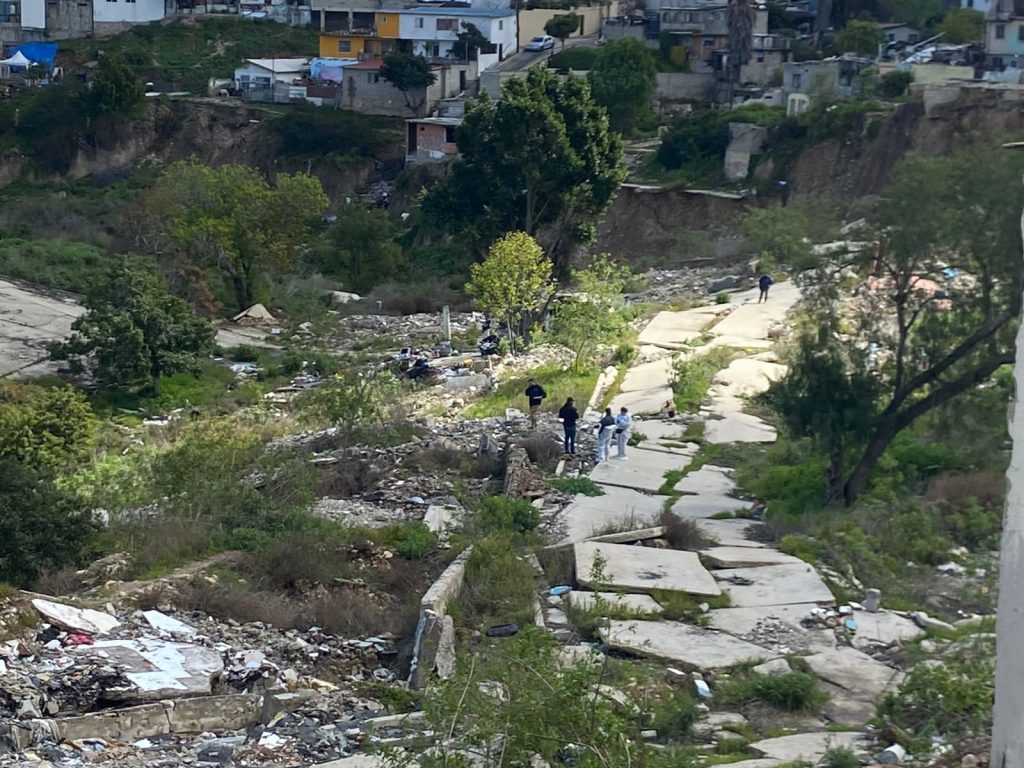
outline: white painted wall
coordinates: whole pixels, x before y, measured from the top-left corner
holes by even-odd
[[[452,13],[442,16],[431,14],[401,13],[399,20],[399,38],[413,41],[413,53],[429,56],[433,55],[432,44],[438,43],[438,56],[445,57],[462,29],[462,22],[474,24],[491,43],[500,47],[503,58],[515,53],[517,36],[516,18],[514,14],[499,18],[472,16],[460,16],[455,8]],[[442,26],[454,27],[451,29],[438,29],[438,23],[441,19]]]
[[[39,30],[45,30],[46,26],[45,17],[45,0],[21,0],[21,24],[22,28]]]
[[[93,18],[96,23],[141,23],[155,21],[165,18],[165,0],[136,0],[132,2],[125,0],[93,0]]]

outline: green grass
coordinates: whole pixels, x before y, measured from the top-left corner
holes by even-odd
[[[617,366],[616,376],[604,394],[599,405],[602,410],[609,407],[614,399],[619,393],[621,387],[629,368],[629,362],[620,362]]]
[[[685,593],[659,590],[655,590],[650,595],[662,606],[664,619],[674,621],[684,621],[704,626],[708,621],[707,614],[699,609],[700,603],[706,603],[711,610],[731,607],[731,596],[727,591],[716,597],[699,598]]]
[[[605,493],[601,486],[593,481],[588,477],[582,476],[578,477],[565,477],[553,478],[548,481],[552,487],[564,493],[576,495],[577,494],[594,497],[601,496]]]
[[[141,25],[106,40],[85,39],[62,41],[61,50],[72,54],[75,64],[96,59],[98,50],[108,54],[119,54],[140,76],[176,83],[180,89],[204,94],[210,77],[228,78],[244,58],[262,58],[309,57],[317,55],[319,34],[315,29],[294,27],[267,20],[253,20],[230,16],[209,16],[203,18],[178,21],[167,24]]]
[[[106,271],[114,257],[99,248],[84,244],[59,240],[35,240],[16,238],[0,239],[0,274],[38,284],[45,287],[76,293],[84,293],[91,283]]]
[[[719,686],[719,696],[723,702],[737,704],[752,701],[761,701],[779,709],[792,712],[815,712],[827,701],[827,695],[821,690],[817,678],[805,672],[794,671],[783,675],[762,675],[755,673],[739,674]]]
[[[705,354],[679,358],[674,362],[671,381],[675,404],[678,411],[684,413],[696,413],[707,394],[715,374],[727,367],[736,354],[731,348],[719,347],[710,350]]]
[[[823,768],[858,768],[860,762],[855,752],[851,749],[847,747],[830,747],[826,751],[820,764]]]
[[[596,384],[598,374],[596,370],[573,371],[557,365],[547,365],[536,368],[528,373],[505,381],[488,394],[468,406],[463,412],[464,418],[473,419],[503,416],[507,408],[516,408],[524,412],[529,410],[524,392],[530,378],[534,378],[546,391],[548,395],[542,406],[543,411],[556,414],[569,396],[574,398],[580,410],[588,402]]]

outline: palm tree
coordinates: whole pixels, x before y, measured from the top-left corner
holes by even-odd
[[[752,37],[755,11],[748,0],[728,0],[728,48],[729,52],[728,65],[728,78],[730,86],[730,98],[732,88],[738,83],[742,66],[750,60],[752,47]]]

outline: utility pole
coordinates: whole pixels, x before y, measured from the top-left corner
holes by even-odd
[[[1020,586],[1024,581],[1024,408],[1021,401],[1024,394],[1024,323],[1018,329],[1016,341],[1015,378],[1015,394],[1009,417],[1009,433],[1013,442],[1010,462],[1007,472],[1007,491],[1001,545],[996,637],[995,697],[990,768],[1016,768],[1024,765],[1024,695],[1024,593]],[[1023,150],[1024,142],[1004,145],[1006,149]],[[1024,212],[1022,212],[1021,229],[1024,237]]]

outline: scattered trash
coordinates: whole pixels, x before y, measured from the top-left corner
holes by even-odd
[[[712,693],[706,681],[702,679],[698,679],[693,681],[699,696],[704,699],[708,699],[712,698]]]
[[[880,610],[882,597],[880,590],[876,589],[868,589],[865,597],[862,603],[864,610],[870,613],[876,613]]]
[[[518,633],[519,629],[518,625],[514,623],[508,623],[510,624],[505,624],[493,626],[487,629],[485,633],[487,637],[509,637]]]
[[[549,590],[549,594],[556,597],[564,595],[572,591],[572,587],[563,585],[553,587]]]

